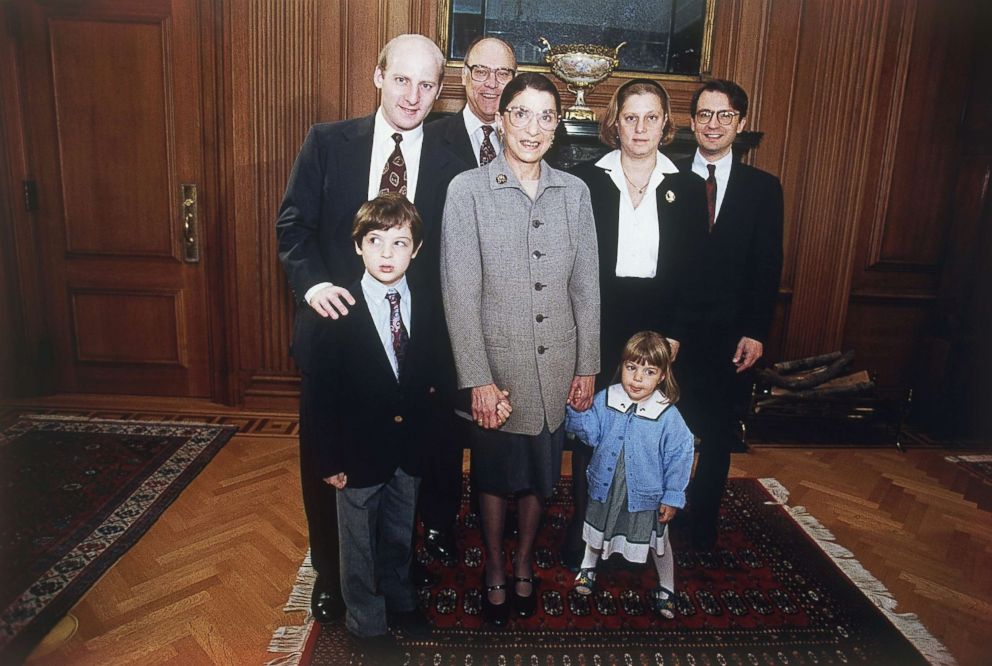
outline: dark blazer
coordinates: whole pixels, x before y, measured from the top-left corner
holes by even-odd
[[[608,385],[616,368],[623,345],[630,335],[640,330],[651,329],[677,339],[681,334],[681,320],[678,309],[678,296],[686,279],[694,270],[691,248],[700,247],[707,223],[704,185],[698,177],[680,172],[667,174],[656,191],[659,229],[659,248],[658,269],[655,278],[645,279],[615,277],[618,244],[620,192],[608,173],[593,160],[576,166],[571,171],[585,182],[590,191],[598,238],[602,313],[601,322],[602,330],[601,343],[602,361],[599,385]]]
[[[350,487],[365,487],[389,481],[397,467],[414,476],[422,475],[421,463],[426,447],[435,444],[432,428],[448,421],[438,418],[442,405],[437,388],[447,380],[440,374],[452,365],[441,360],[444,354],[450,355],[445,342],[436,332],[443,323],[443,313],[436,299],[422,297],[422,290],[411,284],[410,337],[400,378],[396,379],[370,313],[361,285],[359,281],[348,288],[357,301],[349,315],[338,319],[322,318],[309,307],[302,315],[313,320],[311,331],[311,380],[318,395],[316,429],[320,436],[316,443],[318,472],[321,479],[344,471]]]
[[[462,109],[455,113],[431,122],[428,126],[436,132],[441,143],[446,149],[465,163],[465,168],[476,168],[478,164],[478,157],[473,146],[464,121]]]
[[[689,323],[715,324],[730,330],[735,337],[746,336],[763,342],[767,340],[776,302],[783,261],[783,193],[779,179],[768,173],[736,161],[732,165],[726,192],[712,233],[708,234],[698,256],[700,260],[697,277],[686,297],[683,310]],[[680,161],[677,165],[684,172],[692,175],[692,159]]]
[[[350,236],[354,215],[367,198],[375,114],[362,118],[318,124],[310,128],[291,172],[276,224],[279,256],[298,305],[293,341],[293,356],[301,370],[307,368],[308,336],[314,318],[301,316],[311,310],[303,301],[306,290],[318,283],[350,284],[361,277],[364,269]],[[424,243],[409,273],[410,282],[426,288],[423,296],[440,300],[439,253],[441,217],[450,180],[464,169],[459,160],[452,155],[425,129],[415,202],[424,224]]]

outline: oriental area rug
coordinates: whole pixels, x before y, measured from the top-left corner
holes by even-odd
[[[953,658],[913,615],[895,613],[896,600],[804,508],[787,506],[787,491],[773,479],[730,479],[721,511],[720,536],[714,551],[693,551],[681,530],[673,529],[677,592],[675,619],[656,616],[645,601],[645,593],[656,584],[653,567],[601,562],[595,595],[583,598],[571,590],[573,575],[558,564],[556,555],[571,508],[568,478],[559,484],[538,539],[539,610],[532,618],[511,622],[503,631],[484,625],[481,615],[482,552],[477,516],[468,512],[468,501],[463,502],[458,534],[462,560],[457,568],[445,568],[421,552],[417,555],[441,581],[420,594],[435,630],[429,640],[399,639],[397,664],[451,666],[688,666],[844,664],[884,665],[954,664]],[[280,628],[269,649],[285,653],[269,664],[375,664],[351,644],[341,622],[321,626],[309,620],[304,626]],[[287,608],[306,610],[311,573],[305,563]],[[512,552],[512,538],[507,538],[506,551]]]
[[[0,432],[0,649],[0,664],[18,663],[126,551],[133,546],[238,429],[232,426],[85,419],[49,416],[22,417]]]

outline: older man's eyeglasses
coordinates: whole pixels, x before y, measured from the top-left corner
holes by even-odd
[[[554,130],[559,121],[559,117],[555,112],[548,110],[536,113],[533,110],[520,106],[507,107],[506,113],[508,114],[510,123],[513,127],[520,128],[527,127],[536,114],[539,127],[543,130],[548,131]]]
[[[477,64],[475,65],[464,65],[470,71],[472,80],[482,83],[486,81],[495,74],[495,80],[500,84],[504,85],[510,82],[515,76],[515,70],[507,68],[496,68],[495,70],[486,66]]]
[[[720,125],[727,126],[731,125],[740,112],[731,110],[725,110],[715,111],[707,109],[698,109],[695,115],[695,120],[702,124],[709,123],[712,118],[716,116],[717,120]]]

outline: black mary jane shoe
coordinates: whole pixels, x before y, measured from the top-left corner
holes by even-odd
[[[528,618],[535,614],[537,603],[537,579],[533,577],[519,577],[515,576],[513,579],[514,583],[512,594],[512,602],[515,613],[519,618]],[[516,592],[516,583],[528,583],[531,587],[531,593],[526,596],[521,595]]]
[[[507,589],[506,583],[486,586],[482,595],[482,604],[484,617],[486,621],[496,627],[501,628],[507,624],[510,604],[508,599],[500,604],[494,604],[489,598],[489,593]]]

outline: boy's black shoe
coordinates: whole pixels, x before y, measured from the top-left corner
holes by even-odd
[[[417,588],[430,587],[437,583],[437,580],[429,570],[414,557],[411,562],[410,571],[410,580],[412,585]]]
[[[404,637],[412,639],[426,639],[432,635],[433,628],[423,611],[418,608],[409,611],[390,613],[388,619],[390,627],[395,629],[402,633]]]
[[[345,612],[345,606],[337,585],[329,578],[323,577],[318,574],[314,583],[311,598],[311,613],[317,622],[326,623],[342,617]]]
[[[449,532],[433,529],[427,529],[424,538],[424,546],[425,550],[447,567],[454,567],[457,563],[457,549],[453,538]]]

